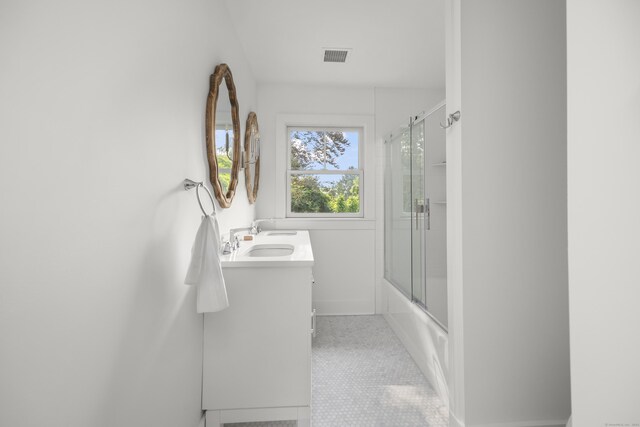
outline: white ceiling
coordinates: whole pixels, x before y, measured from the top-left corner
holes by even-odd
[[[444,0],[224,0],[256,79],[260,82],[355,85],[362,86],[444,88]],[[323,63],[323,48],[353,48],[346,64]]]

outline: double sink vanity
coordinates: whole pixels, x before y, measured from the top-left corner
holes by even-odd
[[[288,420],[297,420],[299,426],[310,426],[311,380],[311,341],[315,326],[315,315],[312,309],[312,268],[314,261],[308,231],[268,230],[253,236],[253,240],[240,240],[239,248],[220,257],[230,306],[223,311],[205,314],[202,409],[206,411],[207,427],[217,427],[225,423]]]
[[[202,409],[206,411],[206,427],[218,427],[225,423],[296,420],[298,426],[310,426],[311,380],[311,341],[315,323],[311,299],[313,255],[308,231],[269,230],[252,235],[252,239],[236,241],[234,228],[221,259],[229,304],[229,308],[204,315],[204,349]],[[257,198],[260,164],[260,137],[256,112],[250,112],[246,122],[243,148],[241,142],[238,98],[231,71],[227,64],[218,64],[210,77],[206,111],[206,142],[210,181],[220,208],[230,208],[238,183],[238,172],[244,169],[248,202],[253,204]],[[210,215],[201,204],[198,189],[209,190],[201,183],[185,180],[185,189],[195,188],[199,203],[204,215]],[[213,196],[209,194],[215,210]]]

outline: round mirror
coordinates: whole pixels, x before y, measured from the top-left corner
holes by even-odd
[[[210,78],[210,88],[207,101],[206,112],[206,141],[211,183],[220,206],[224,208],[230,207],[237,187],[240,164],[241,148],[238,138],[240,134],[239,111],[235,86],[230,69],[226,64],[218,64]]]
[[[246,121],[244,145],[244,159],[245,181],[248,199],[250,204],[254,203],[257,197],[259,182],[260,158],[260,137],[257,118],[255,112],[250,112]]]

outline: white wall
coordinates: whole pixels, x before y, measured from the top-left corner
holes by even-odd
[[[447,162],[449,247],[450,321],[449,328],[452,353],[454,422],[468,426],[509,425],[528,426],[565,424],[570,412],[566,232],[566,96],[565,4],[559,1],[463,0],[451,3],[448,18],[448,42],[452,52],[447,71],[448,112],[460,109],[462,118],[449,133]]]
[[[365,202],[372,206],[365,219],[352,219],[316,221],[300,219],[280,220],[274,225],[279,228],[292,228],[309,229],[315,257],[314,275],[316,280],[313,296],[314,306],[319,314],[366,314],[375,312],[375,226],[374,215],[375,203],[367,202],[365,193]],[[368,88],[293,85],[279,84],[260,84],[258,89],[259,119],[261,134],[261,177],[257,208],[257,218],[284,218],[283,206],[279,206],[277,200],[284,200],[284,177],[276,172],[276,164],[285,160],[278,159],[276,153],[286,153],[282,146],[278,148],[276,144],[286,144],[286,140],[278,141],[276,124],[279,116],[287,114],[358,116],[373,116],[373,90]],[[365,153],[374,154],[373,136],[368,135],[369,144],[364,145]],[[372,167],[365,170],[365,185],[367,181],[366,173],[375,175],[375,161]],[[373,188],[369,188],[369,195],[374,195]]]
[[[255,86],[221,0],[88,2],[68,0],[54,2],[3,0],[0,9],[0,195],[0,419],[2,426],[196,426],[200,421],[202,318],[195,313],[195,290],[183,285],[192,242],[201,216],[194,195],[180,188],[183,178],[206,179],[207,170],[204,149],[204,114],[209,78],[216,64],[227,61],[235,75],[243,127],[249,108],[255,108]],[[221,214],[222,228],[250,221],[254,215],[241,191],[233,207]]]
[[[604,3],[592,0],[567,0],[568,90],[568,210],[569,232],[569,287],[571,338],[571,369],[573,425],[583,427],[610,425],[632,425],[640,423],[640,365],[640,336],[639,332],[640,270],[637,257],[640,252],[640,201],[638,160],[640,156],[640,35],[640,2],[629,0],[619,0]]]
[[[449,368],[448,376],[450,425],[454,427],[464,426],[466,410],[465,406],[464,337],[463,271],[462,210],[462,155],[461,130],[463,121],[461,117],[461,122],[447,129],[446,144],[447,169],[446,173],[447,191],[447,246],[448,324]],[[462,0],[450,0],[445,8],[446,56],[446,108],[448,115],[461,109],[461,20],[460,9]]]
[[[258,96],[260,114],[259,119],[262,138],[260,192],[257,205],[257,218],[280,218],[284,216],[277,200],[282,200],[283,177],[278,175],[275,166],[277,162],[277,145],[286,141],[278,141],[276,124],[280,115],[308,115],[371,116],[375,121],[375,134],[369,136],[368,144],[364,148],[370,160],[366,166],[365,177],[373,185],[366,189],[370,210],[363,219],[312,221],[300,219],[279,220],[270,226],[281,228],[299,228],[310,229],[316,263],[314,270],[317,285],[314,289],[314,304],[320,314],[362,314],[382,311],[381,280],[383,273],[383,221],[382,189],[383,141],[384,135],[407,122],[409,117],[429,108],[443,98],[444,90],[400,89],[385,89],[364,87],[316,86],[263,83],[259,85]]]

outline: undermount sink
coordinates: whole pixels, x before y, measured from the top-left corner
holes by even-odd
[[[250,257],[267,257],[286,256],[291,255],[294,251],[294,246],[289,244],[260,244],[252,246],[247,252],[246,255]]]
[[[266,233],[266,235],[271,236],[292,236],[297,234],[297,231],[292,231],[294,230],[290,231],[271,231]]]
[[[264,230],[253,236],[253,239],[239,241],[239,247],[227,254],[223,254],[220,257],[222,268],[232,268],[290,267],[313,266],[314,260],[308,230],[286,230]]]

